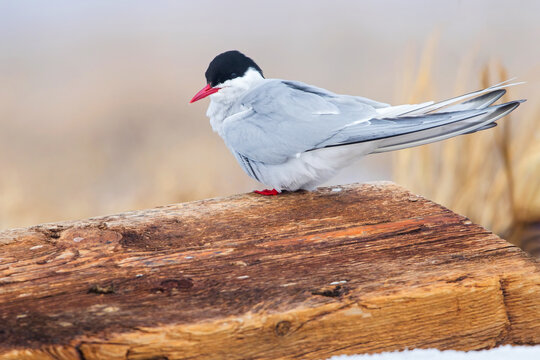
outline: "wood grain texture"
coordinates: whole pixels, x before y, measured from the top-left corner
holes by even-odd
[[[43,225],[0,232],[0,359],[164,359],[225,358],[229,359],[326,358],[333,355],[397,350],[406,348],[479,349],[505,344],[540,344],[540,265],[517,248],[461,216],[388,182],[337,187],[270,197],[247,194],[162,207],[79,221]]]

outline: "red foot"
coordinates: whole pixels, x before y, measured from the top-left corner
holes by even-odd
[[[268,196],[274,196],[279,194],[277,190],[276,189],[268,190],[270,189],[266,189],[261,191],[255,190],[254,192],[261,195]]]

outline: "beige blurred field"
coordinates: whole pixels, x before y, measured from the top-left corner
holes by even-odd
[[[522,228],[538,227],[540,189],[540,104],[538,99],[540,79],[540,1],[476,1],[472,2],[406,1],[321,1],[275,2],[241,1],[201,1],[193,2],[173,1],[88,2],[56,1],[46,3],[0,2],[0,229],[45,222],[81,218],[247,191],[262,187],[245,175],[208,124],[205,101],[189,105],[189,98],[205,84],[203,73],[210,60],[219,52],[237,48],[255,59],[268,76],[305,81],[341,93],[357,94],[390,103],[413,102],[447,98],[498,81],[502,71],[527,83],[511,90],[509,97],[530,99],[497,129],[439,145],[397,154],[395,177],[392,173],[392,155],[386,154],[369,157],[344,170],[332,183],[387,179],[393,179],[468,216],[499,233],[510,236],[511,230],[518,222]],[[510,164],[513,181],[506,175]]]

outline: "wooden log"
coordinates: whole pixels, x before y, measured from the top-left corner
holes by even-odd
[[[334,355],[398,350],[406,348],[481,349],[504,344],[540,344],[540,265],[517,248],[461,216],[388,182],[337,187],[270,197],[248,194],[174,205],[84,220],[0,232],[0,358],[7,359],[266,359],[289,358],[318,359]]]

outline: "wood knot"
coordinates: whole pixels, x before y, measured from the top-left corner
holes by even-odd
[[[115,292],[114,285],[112,284],[107,285],[103,285],[95,284],[90,287],[87,293],[104,294],[111,294]]]
[[[290,331],[291,325],[291,323],[292,322],[284,320],[286,321],[281,321],[276,324],[275,328],[275,332],[277,336],[284,336]]]
[[[455,283],[463,281],[461,280],[467,279],[468,276],[464,275],[462,276],[460,276],[454,279],[448,280],[445,282],[450,283]]]
[[[341,285],[336,285],[338,286],[324,288],[317,290],[312,291],[313,296],[314,295],[318,295],[328,297],[339,297],[348,292],[348,291],[345,287]]]
[[[181,279],[167,279],[160,282],[160,286],[154,289],[154,291],[161,292],[165,292],[169,294],[175,294],[182,290],[187,290],[193,287],[193,280],[190,278],[183,278]]]
[[[97,227],[97,228],[101,230],[105,230],[109,228],[107,223],[106,222],[102,222],[98,224]]]

